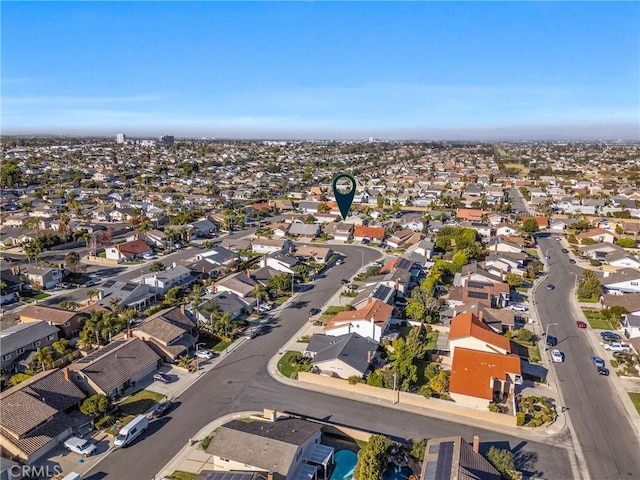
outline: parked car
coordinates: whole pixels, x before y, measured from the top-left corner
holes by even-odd
[[[551,284],[548,284],[546,288],[549,290],[551,290],[555,289],[555,285]]]
[[[569,253],[569,250],[565,248],[563,248],[562,251],[562,253]]]
[[[151,260],[159,258],[154,254],[150,254],[148,253],[143,255],[143,259],[147,260]]]
[[[604,349],[608,351],[617,352],[622,352],[630,350],[628,349],[630,348],[626,345],[621,343],[615,342],[611,342],[613,343],[604,344]]]
[[[349,284],[347,288],[351,290],[357,290],[358,288],[358,286],[353,284],[350,285]]]
[[[605,331],[600,333],[602,339],[606,341],[610,341],[619,342],[621,339],[620,335],[614,332],[609,331]]]
[[[569,263],[574,264],[576,264],[576,260],[572,258],[570,260],[569,258]]]
[[[587,326],[586,322],[580,321],[576,321],[576,324],[578,328],[585,329],[587,328]]]
[[[196,355],[198,358],[207,360],[213,358],[214,356],[214,354],[208,350],[200,349],[196,352]]]
[[[528,308],[520,304],[514,304],[510,306],[510,308],[511,310],[521,312],[527,312],[528,310]]]
[[[168,375],[161,373],[157,373],[153,375],[153,380],[156,381],[160,381],[163,383],[171,383],[172,380],[171,379]]]
[[[597,370],[600,375],[608,376],[609,375],[609,371],[607,368],[603,367],[597,367]]]
[[[316,308],[311,308],[309,312],[309,313],[311,316],[319,314],[321,311],[320,309]]]
[[[148,419],[144,414],[140,414],[122,428],[119,432],[114,441],[114,448],[120,448],[125,447],[146,430],[149,424]]]
[[[346,279],[341,279],[341,284],[345,285],[351,282],[349,281],[351,280]]]
[[[551,335],[547,335],[546,341],[546,345],[549,347],[554,347],[557,345],[558,341],[556,337]]]
[[[73,436],[64,441],[64,446],[67,450],[75,452],[87,457],[95,454],[97,450],[97,446],[89,441],[78,437]]]
[[[334,263],[337,265],[341,265],[345,262],[344,261],[343,259],[339,259]]]
[[[591,359],[595,367],[599,368],[603,368],[605,367],[605,363],[603,359],[600,357],[596,356],[592,356]]]
[[[159,403],[155,410],[152,413],[152,417],[157,418],[161,417],[167,414],[173,407],[174,406],[173,402],[169,401],[166,401]]]
[[[551,355],[553,362],[562,363],[564,359],[564,356],[562,352],[561,353],[558,349],[554,349],[551,351]]]
[[[556,241],[560,241],[562,239],[560,237],[556,236],[555,239]]]

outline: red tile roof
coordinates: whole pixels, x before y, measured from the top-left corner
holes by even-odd
[[[353,236],[358,237],[375,238],[380,240],[384,239],[385,231],[384,227],[377,227],[359,226],[355,226]]]
[[[456,393],[489,400],[493,399],[492,379],[507,380],[507,373],[521,375],[521,367],[519,355],[511,353],[506,355],[484,352],[462,348],[456,348],[452,366],[449,389],[450,393]]]
[[[507,351],[511,351],[511,347],[509,339],[496,333],[476,316],[469,312],[458,315],[452,319],[449,335],[449,340],[453,340],[463,338],[472,337]],[[456,347],[454,357],[457,355],[458,349]]]
[[[139,239],[116,245],[115,246],[119,251],[123,255],[133,255],[140,254],[148,252],[152,250],[150,246],[143,241]]]
[[[370,321],[372,317],[376,325],[382,328],[389,319],[390,319],[393,312],[393,307],[379,300],[374,300],[366,304],[361,308],[356,310],[340,312],[331,319],[324,328],[324,330],[329,330],[343,324],[353,321]]]

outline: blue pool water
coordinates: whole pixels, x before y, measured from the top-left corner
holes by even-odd
[[[407,480],[412,473],[411,469],[407,467],[398,467],[394,465],[389,465],[383,473],[383,480]]]
[[[353,473],[357,460],[357,455],[355,452],[348,450],[339,450],[334,453],[335,466],[334,470],[329,480],[353,480]]]

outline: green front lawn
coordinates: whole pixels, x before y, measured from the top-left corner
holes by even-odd
[[[291,362],[293,357],[299,355],[299,352],[295,351],[287,351],[278,362],[278,370],[284,375],[289,378],[295,378],[297,373],[296,364]]]
[[[638,413],[639,415],[640,413],[640,393],[631,392],[627,392],[636,409]]]
[[[221,341],[220,341],[212,347],[212,350],[216,352],[221,352],[225,350],[232,342],[223,340]]]
[[[523,357],[528,359],[529,363],[536,363],[541,361],[541,356],[539,348],[537,343],[531,342],[521,342],[515,337],[510,339],[517,347],[519,356]]]
[[[194,480],[198,475],[197,473],[193,473],[179,470],[177,470],[173,472],[169,478],[171,480]]]
[[[51,296],[52,295],[43,292],[33,296],[33,299],[38,300],[42,300],[47,298]]]
[[[579,295],[578,300],[579,302],[592,303],[597,303],[598,301],[598,297],[580,297]]]
[[[589,324],[593,329],[611,330],[612,327],[608,320],[605,319],[600,312],[592,312],[583,310],[583,313]]]
[[[123,401],[119,405],[120,411],[125,414],[134,415],[144,414],[146,412],[155,404],[161,401],[164,397],[164,395],[147,390],[140,390]]]

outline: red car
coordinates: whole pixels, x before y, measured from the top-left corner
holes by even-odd
[[[578,328],[585,329],[587,328],[587,324],[585,322],[581,321],[577,321],[576,324]]]

